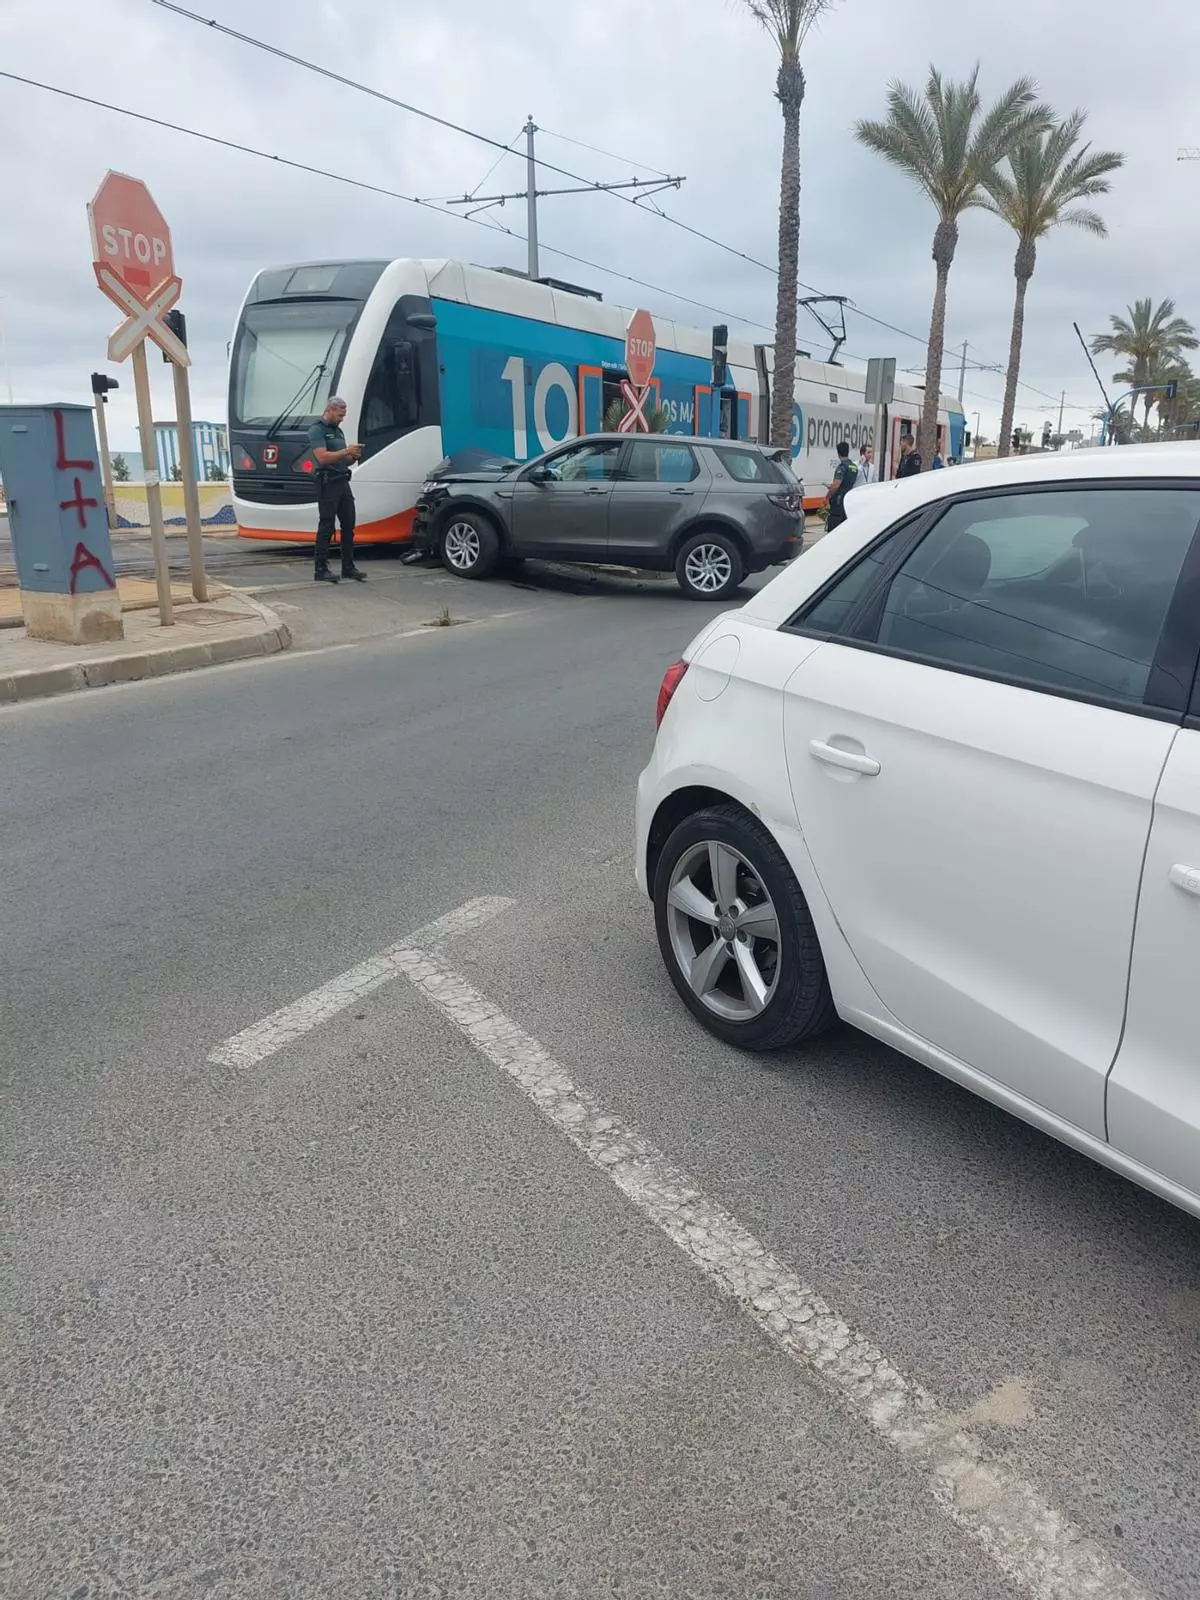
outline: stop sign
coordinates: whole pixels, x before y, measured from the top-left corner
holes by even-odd
[[[649,384],[653,371],[656,353],[656,336],[652,317],[649,312],[639,308],[634,313],[627,327],[626,340],[626,367],[631,381],[639,390]]]
[[[148,301],[153,291],[175,274],[170,230],[144,182],[126,175],[109,171],[88,208],[94,263],[115,273],[142,302]]]

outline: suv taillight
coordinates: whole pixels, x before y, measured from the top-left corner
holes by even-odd
[[[771,493],[767,497],[772,504],[786,511],[791,515],[799,517],[803,514],[803,502],[799,493],[786,491],[778,493]]]
[[[656,711],[656,729],[660,726],[667,709],[679,685],[687,671],[688,665],[687,661],[679,660],[668,667],[659,690]]]

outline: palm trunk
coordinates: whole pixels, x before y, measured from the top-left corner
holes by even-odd
[[[796,352],[800,183],[799,137],[800,111],[803,95],[803,77],[799,82],[799,92],[784,92],[785,67],[781,64],[779,80],[784,126],[781,166],[778,253],[779,270],[774,349],[774,367],[770,429],[771,444],[779,448],[790,448],[792,443]]]
[[[997,456],[1004,457],[1011,453],[1011,439],[1023,341],[1024,310],[1026,293],[1035,265],[1034,245],[1023,240],[1018,246],[1014,267],[1016,285],[1010,344],[1010,351]]]
[[[957,224],[942,220],[935,232],[932,256],[938,270],[931,318],[926,373],[924,400],[917,445],[922,455],[924,468],[929,469],[937,443],[937,414],[939,409],[941,373],[944,354],[948,274],[953,260],[958,236]]]

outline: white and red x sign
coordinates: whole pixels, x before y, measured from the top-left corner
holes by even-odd
[[[645,412],[645,406],[650,395],[649,386],[641,390],[636,389],[628,379],[622,379],[621,384],[621,391],[630,408],[621,419],[618,425],[618,432],[625,433],[636,431],[650,432],[649,422]]]
[[[190,365],[190,358],[186,347],[162,321],[162,316],[175,305],[181,295],[182,283],[178,276],[170,276],[144,301],[109,267],[96,264],[95,270],[98,283],[104,293],[128,314],[126,320],[111,336],[108,345],[108,358],[114,362],[124,361],[144,338],[149,336],[175,364],[186,367]]]

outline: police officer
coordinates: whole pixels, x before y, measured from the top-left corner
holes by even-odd
[[[347,445],[341,425],[346,413],[345,401],[337,396],[329,398],[321,419],[310,427],[308,439],[317,467],[318,493],[318,524],[315,549],[315,580],[337,584],[338,579],[328,568],[328,559],[335,519],[340,529],[341,577],[362,583],[367,576],[354,565],[353,545],[356,517],[354,497],[350,485],[350,466],[361,458],[361,444]]]
[[[826,530],[831,531],[846,521],[845,500],[847,493],[857,484],[859,472],[858,465],[849,459],[849,441],[843,440],[836,445],[838,459],[833,480],[829,484],[827,493],[828,511]]]

